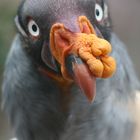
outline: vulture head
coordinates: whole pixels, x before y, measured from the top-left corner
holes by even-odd
[[[111,57],[106,56],[111,52],[111,46],[108,41],[110,41],[111,31],[111,23],[107,5],[105,1],[101,0],[97,1],[93,0],[78,0],[74,1],[54,0],[51,1],[47,0],[30,0],[26,1],[24,0],[21,4],[17,15],[15,19],[17,27],[21,35],[24,45],[25,49],[28,53],[29,57],[33,60],[33,63],[37,66],[39,71],[45,75],[55,80],[59,85],[63,86],[69,86],[76,83],[85,94],[89,100],[89,101],[93,101],[96,91],[96,78],[106,78],[112,76],[115,71],[116,67],[115,60]],[[89,51],[86,49],[90,49],[93,48],[93,49]],[[83,47],[85,50],[80,49]]]
[[[106,140],[130,140],[134,129],[133,115],[129,109],[128,105],[134,101],[135,97],[134,91],[138,89],[139,83],[133,69],[133,66],[124,45],[117,36],[113,33],[107,0],[22,0],[15,18],[15,21],[18,32],[14,40],[6,63],[3,84],[3,108],[7,114],[14,129],[16,137],[20,140]]]

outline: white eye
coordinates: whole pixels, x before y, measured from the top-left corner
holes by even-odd
[[[40,30],[38,26],[35,22],[36,21],[30,20],[28,24],[28,30],[31,35],[35,37],[38,37],[40,34]]]
[[[98,4],[95,4],[95,16],[96,20],[100,22],[103,18],[103,11],[102,7]]]

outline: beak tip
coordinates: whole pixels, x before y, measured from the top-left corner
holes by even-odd
[[[95,97],[94,96],[89,98],[88,99],[88,100],[91,105],[94,101]]]
[[[96,78],[92,75],[88,69],[88,68],[80,58],[75,56],[76,55],[69,55],[66,59],[66,67],[68,71],[68,72],[73,78],[73,79],[75,82],[80,88],[82,93],[86,96],[87,100],[91,103],[93,103],[94,100],[96,95]]]
[[[91,103],[92,104],[94,102],[96,94],[96,87],[91,87],[92,91],[90,92],[86,92],[85,95],[87,98],[90,104]],[[94,86],[94,85],[93,84],[93,86]]]

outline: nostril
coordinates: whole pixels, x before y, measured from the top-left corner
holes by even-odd
[[[91,31],[86,22],[81,23],[82,25],[82,27],[81,32],[84,33],[90,34],[91,32]]]
[[[99,38],[103,38],[103,36],[99,29],[97,28],[95,24],[93,26],[86,16],[80,16],[78,20],[81,32],[83,33],[92,34],[96,34]]]
[[[78,21],[80,29],[82,33],[91,34],[96,34],[96,33],[91,23],[86,16],[79,16]]]

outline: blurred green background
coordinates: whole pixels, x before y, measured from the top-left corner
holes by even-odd
[[[140,78],[140,53],[139,55],[140,49],[140,0],[108,0],[109,2],[113,23],[114,30],[128,47],[128,50],[133,61],[134,65],[134,66]],[[1,84],[3,69],[4,65],[6,56],[13,38],[15,34],[14,17],[16,15],[17,7],[19,0],[10,0],[12,1],[6,0],[0,0],[0,82]],[[0,140],[9,140],[10,137],[12,137],[12,134],[6,118],[3,113],[0,113]]]
[[[8,51],[13,38],[15,34],[14,17],[16,13],[17,9],[16,7],[17,7],[19,0],[10,0],[12,1],[6,0],[0,0],[0,90],[1,88],[1,84],[4,65],[6,56]],[[0,140],[10,140],[8,139],[12,136],[10,128],[8,124],[8,122],[4,114],[0,113]],[[1,89],[0,91],[0,96],[1,94]],[[0,103],[1,105],[1,101],[0,99]]]

